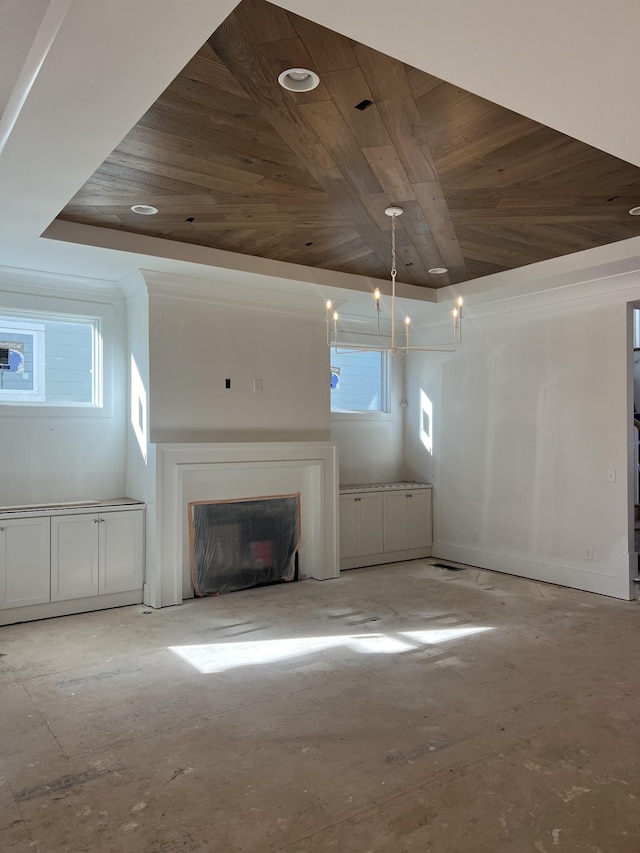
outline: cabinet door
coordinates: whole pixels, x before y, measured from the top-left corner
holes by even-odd
[[[426,489],[409,493],[408,506],[408,548],[415,548],[430,547],[432,543],[431,498],[431,491]]]
[[[351,558],[357,555],[357,541],[356,528],[357,524],[356,515],[356,503],[354,497],[350,496],[341,496],[339,500],[340,544],[340,558]]]
[[[9,608],[50,602],[50,524],[49,517],[34,518],[0,521],[0,608]]]
[[[51,518],[51,601],[59,601],[98,595],[98,553],[99,537],[98,533],[99,519],[98,514],[79,514]]]
[[[357,519],[357,556],[383,553],[383,514],[382,495],[378,493],[361,494],[355,499]]]
[[[389,552],[406,550],[409,546],[409,538],[408,505],[410,501],[406,491],[397,491],[384,493],[384,551]]]
[[[143,532],[144,513],[138,509],[129,511],[116,511],[100,515],[99,522],[100,553],[99,576],[99,593],[104,594],[142,590],[143,582]]]

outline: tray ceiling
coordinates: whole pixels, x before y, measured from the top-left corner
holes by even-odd
[[[243,0],[58,216],[62,219],[315,267],[387,278],[390,264],[390,222],[383,209],[400,204],[406,211],[398,223],[398,280],[436,288],[640,235],[640,217],[631,217],[627,210],[640,203],[640,170],[634,166],[357,43],[262,0]],[[282,69],[302,66],[318,72],[322,83],[307,94],[284,91],[276,81]],[[129,211],[132,204],[154,205],[160,214],[143,218]],[[447,275],[430,275],[432,267],[447,267]]]

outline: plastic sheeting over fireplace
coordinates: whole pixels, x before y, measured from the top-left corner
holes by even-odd
[[[188,504],[192,583],[196,596],[219,594],[266,584],[296,580],[296,559],[300,538],[300,493],[293,494],[220,501],[195,501]]]

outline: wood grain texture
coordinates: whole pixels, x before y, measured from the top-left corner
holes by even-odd
[[[640,218],[629,217],[628,210],[640,202],[640,171],[611,156],[261,0],[243,0],[60,214],[58,218],[322,268],[388,279],[390,266],[390,219],[383,214],[386,206],[399,203],[406,212],[397,224],[398,280],[430,287],[439,287],[640,235]],[[282,69],[305,66],[321,74],[321,85],[307,93],[288,93],[276,84]],[[136,203],[153,204],[161,212],[155,217],[137,217],[129,208]],[[449,268],[447,276],[433,276],[427,271],[436,265]],[[365,100],[371,103],[363,110],[355,108]]]

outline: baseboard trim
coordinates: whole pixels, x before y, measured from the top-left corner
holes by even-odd
[[[440,541],[433,543],[433,557],[440,558],[499,572],[626,600],[635,598],[631,576],[631,564],[630,555],[624,555],[606,566],[608,571],[586,570],[570,566],[537,561],[515,556],[465,547]]]
[[[128,592],[108,594],[64,601],[60,601],[14,608],[4,610],[0,610],[0,626],[43,619],[89,612],[142,603],[142,589]]]
[[[340,570],[346,570],[398,562],[415,559],[430,557],[432,553],[432,548],[427,548],[407,549],[407,550],[347,558],[340,559]]]

